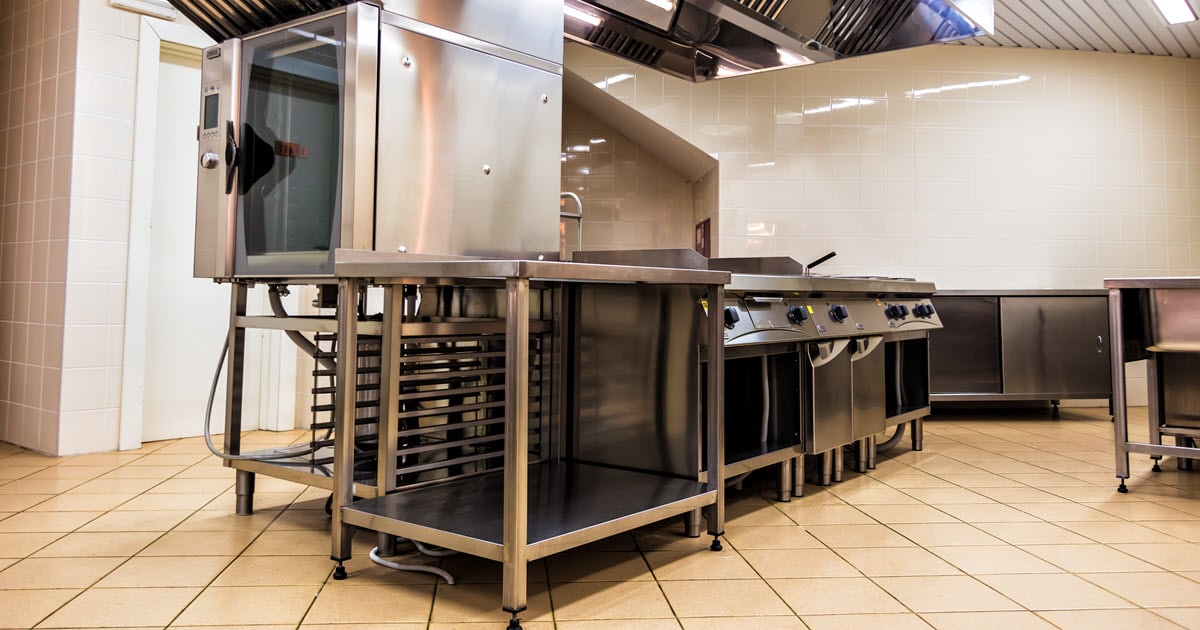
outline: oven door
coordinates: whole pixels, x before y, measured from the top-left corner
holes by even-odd
[[[242,54],[240,127],[235,131],[238,144],[236,178],[232,180],[232,192],[237,195],[235,276],[250,277],[332,274],[333,251],[341,246],[370,249],[373,200],[375,98],[379,11],[371,5],[358,4],[243,39]]]
[[[853,442],[852,425],[852,371],[850,339],[834,340],[804,343],[804,382],[802,390],[805,399],[803,411],[804,449],[806,454],[818,454]]]

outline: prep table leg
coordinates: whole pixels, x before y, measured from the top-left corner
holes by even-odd
[[[867,467],[870,471],[876,469],[877,465],[877,436],[871,436],[868,438],[867,457]]]
[[[1129,476],[1129,455],[1127,437],[1127,422],[1126,389],[1124,354],[1124,341],[1120,289],[1109,289],[1110,352],[1113,398],[1113,412],[1114,444],[1116,477],[1120,479],[1119,492],[1127,492],[1125,481]]]
[[[693,538],[698,538],[701,534],[701,522],[703,515],[701,507],[688,512],[683,515],[684,525],[684,535]]]
[[[239,517],[253,514],[253,501],[255,478],[255,473],[243,470],[237,470],[235,480],[236,506],[236,513]]]
[[[1184,471],[1191,471],[1194,467],[1194,460],[1186,457],[1177,457],[1177,465],[1179,470]],[[1177,446],[1186,447],[1195,447],[1194,443],[1191,438],[1184,436],[1175,436],[1175,442]]]
[[[844,447],[838,447],[833,450],[833,460],[832,481],[837,482],[841,482],[843,478],[844,462]]]
[[[716,495],[714,503],[707,507],[708,533],[714,537],[709,548],[714,551],[722,550],[720,536],[724,534],[725,513],[724,432],[723,428],[724,388],[723,368],[724,364],[724,321],[719,315],[724,310],[724,291],[721,285],[712,285],[707,288],[709,305],[707,322],[708,327],[706,336],[709,367],[706,377],[706,413],[703,419],[707,451],[706,471],[708,488],[714,490]]]
[[[1148,393],[1147,402],[1147,411],[1149,443],[1158,445],[1162,445],[1162,435],[1161,428],[1163,424],[1163,411],[1161,406],[1162,400],[1159,394],[1162,390],[1160,383],[1162,366],[1159,353],[1154,353],[1146,362],[1147,389]],[[1153,463],[1152,472],[1161,472],[1160,462],[1163,455],[1149,455]]]
[[[360,284],[357,279],[343,279],[339,281],[337,303],[337,344],[334,434],[333,493],[331,503],[331,558],[338,563],[333,574],[334,579],[345,579],[347,573],[342,563],[351,557],[352,539],[356,528],[342,522],[342,508],[349,506],[353,499],[354,440],[356,419],[358,344],[357,338],[358,298]]]
[[[502,602],[503,610],[512,614],[509,628],[520,628],[517,615],[527,607],[528,454],[529,315],[529,280],[525,278],[508,278],[506,282],[506,334],[505,433],[503,517],[503,571]]]
[[[859,473],[866,473],[868,468],[868,458],[869,438],[865,438],[858,440],[855,444],[855,470]]]
[[[802,498],[805,480],[805,459],[803,454],[793,458],[793,496]]]
[[[832,476],[834,464],[834,456],[832,451],[827,451],[821,454],[821,470],[819,483],[823,486],[829,486],[832,482]]]
[[[780,463],[778,472],[777,491],[777,499],[781,502],[789,502],[793,493],[793,483],[792,460],[788,459]]]

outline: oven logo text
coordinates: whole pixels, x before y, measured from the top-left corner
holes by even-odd
[[[278,156],[304,159],[310,157],[310,151],[307,145],[290,142],[275,141],[275,152]]]

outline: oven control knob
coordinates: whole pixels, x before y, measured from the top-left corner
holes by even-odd
[[[726,329],[733,329],[740,320],[740,317],[736,309],[732,307],[726,307],[724,310],[724,325]]]
[[[912,309],[912,314],[916,317],[921,318],[925,318],[925,305],[921,304],[916,304]]]
[[[806,310],[800,306],[788,306],[787,317],[789,322],[795,325],[801,325],[808,317]]]
[[[885,314],[888,319],[895,319],[899,317],[899,308],[895,305],[888,305],[885,309]]]
[[[831,319],[836,322],[840,323],[849,317],[848,309],[843,305],[835,305],[830,310],[829,314]]]
[[[213,169],[217,167],[220,161],[220,155],[210,151],[202,154],[200,158],[200,166],[206,169]]]
[[[899,318],[902,319],[906,318],[909,314],[909,310],[907,306],[903,305],[898,305]]]

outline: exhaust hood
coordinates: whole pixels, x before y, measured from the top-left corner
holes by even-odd
[[[564,0],[565,36],[572,40],[661,71],[694,82],[928,44],[958,40],[994,32],[994,0]]]

